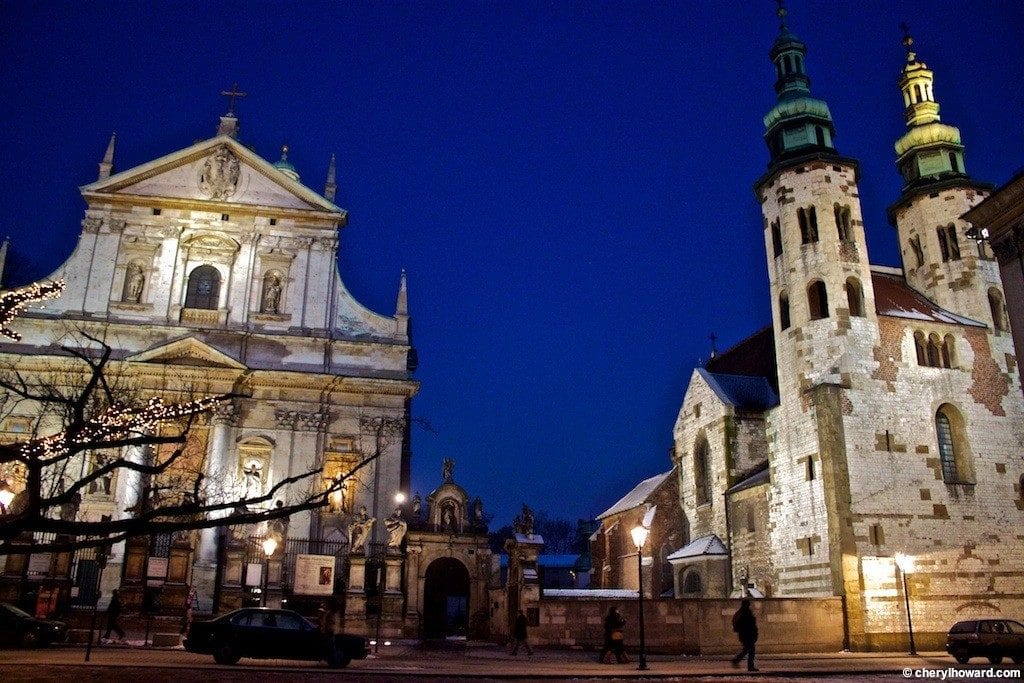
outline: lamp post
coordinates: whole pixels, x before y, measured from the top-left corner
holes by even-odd
[[[269,565],[270,559],[273,555],[278,545],[278,540],[271,535],[264,540],[262,545],[266,557],[266,561],[263,573],[263,584],[261,598],[261,606],[266,606],[268,588],[269,586]]]
[[[638,607],[639,617],[640,651],[637,670],[648,670],[645,649],[645,634],[643,600],[642,555],[642,550],[649,534],[649,529],[639,524],[631,530],[631,535],[634,543],[637,549],[638,561]]]
[[[913,569],[914,558],[901,552],[897,552],[894,557],[895,562],[901,574],[908,626],[909,640],[909,655],[917,655],[915,646],[907,581],[906,577],[907,573]]]

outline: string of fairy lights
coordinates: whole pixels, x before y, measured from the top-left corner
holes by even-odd
[[[65,289],[66,285],[64,280],[60,280],[35,283],[18,289],[0,293],[0,334],[18,342],[21,338],[21,334],[7,327],[29,304],[59,297]]]
[[[167,403],[158,397],[152,397],[142,406],[129,406],[119,403],[112,404],[96,417],[89,418],[82,427],[72,433],[66,430],[22,444],[19,448],[24,455],[31,457],[54,458],[98,444],[111,444],[150,432],[160,424],[174,421],[210,411],[222,397],[205,397],[181,403]],[[16,341],[21,340],[21,334],[7,327],[29,304],[59,297],[67,286],[64,279],[33,284],[22,288],[0,293],[0,334]]]

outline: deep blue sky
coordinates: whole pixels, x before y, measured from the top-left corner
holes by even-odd
[[[250,95],[238,105],[243,140],[272,162],[285,142],[305,184],[321,192],[330,153],[339,155],[338,203],[350,211],[340,259],[343,280],[361,302],[380,312],[392,314],[400,270],[407,268],[422,391],[413,405],[438,431],[414,433],[414,488],[425,494],[440,481],[442,457],[456,458],[455,478],[495,514],[494,526],[509,522],[523,501],[558,518],[599,514],[641,479],[668,469],[672,425],[693,366],[708,354],[710,332],[728,347],[770,321],[760,214],[750,186],[766,167],[761,118],[774,102],[768,50],[778,31],[774,2],[262,2],[22,2],[0,4],[0,144],[4,170],[0,232],[12,238],[23,279],[47,275],[74,250],[84,206],[76,188],[91,181],[111,131],[118,132],[117,169],[124,170],[211,136],[226,105],[218,93],[235,82]],[[919,55],[934,71],[943,120],[960,127],[967,147],[967,168],[975,178],[1000,184],[1024,163],[1023,6],[1018,0],[815,2],[788,2],[790,28],[808,44],[812,91],[832,107],[841,153],[862,160],[861,194],[872,262],[900,263],[884,208],[899,195],[892,145],[904,129],[897,80],[904,58],[898,24],[910,23]]]

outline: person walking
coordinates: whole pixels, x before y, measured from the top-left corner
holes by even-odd
[[[104,639],[109,641],[112,631],[116,633],[119,641],[124,642],[126,634],[120,625],[119,618],[121,613],[122,607],[119,589],[114,589],[108,607],[106,616],[107,620],[107,624]]]
[[[626,623],[616,607],[611,606],[604,620],[604,646],[598,661],[602,663],[611,663],[610,656],[614,654],[618,663],[623,663],[631,661],[626,657],[624,650],[624,628]]]
[[[185,611],[182,618],[180,630],[180,635],[185,636],[189,634],[194,615],[194,610],[198,602],[198,595],[195,588],[191,588],[186,599]]]
[[[754,664],[755,652],[755,645],[758,638],[757,620],[751,609],[749,599],[743,599],[740,607],[733,616],[732,625],[743,648],[732,660],[733,667],[738,667],[741,660],[747,656],[747,671],[758,671]]]
[[[513,633],[514,644],[511,653],[512,656],[516,656],[520,645],[524,647],[528,655],[532,655],[533,653],[528,641],[528,619],[521,608],[514,622]]]

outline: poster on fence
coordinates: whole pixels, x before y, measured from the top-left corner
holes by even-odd
[[[329,555],[307,555],[301,554],[296,557],[295,574],[293,592],[298,595],[320,595],[324,596],[333,594],[334,588],[335,556]]]

